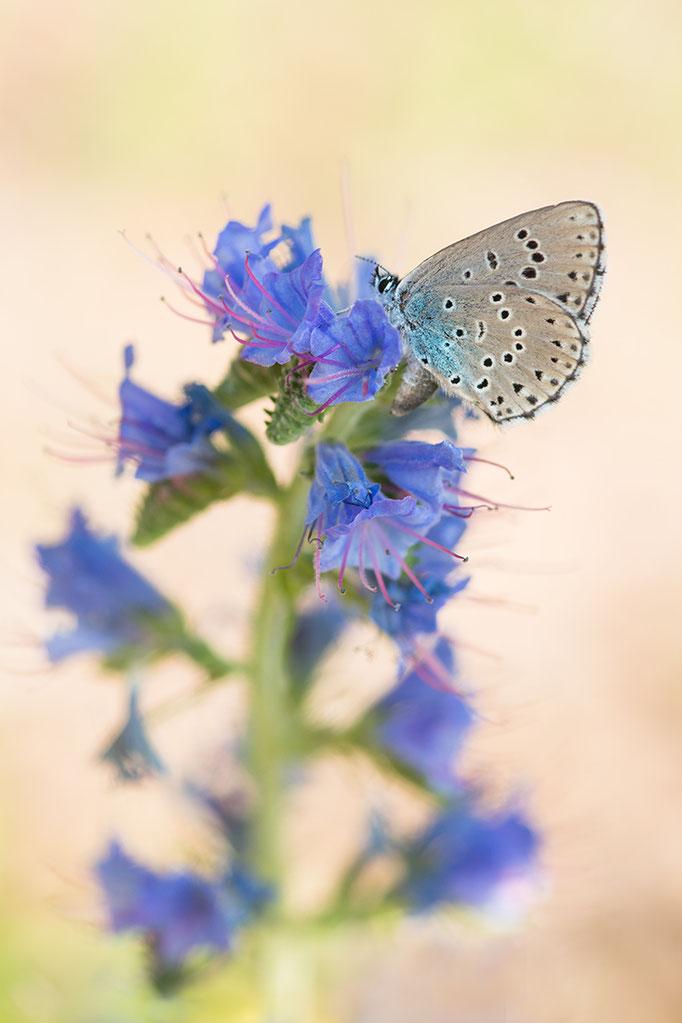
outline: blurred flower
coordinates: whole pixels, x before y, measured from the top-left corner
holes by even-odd
[[[202,947],[223,953],[232,946],[235,927],[234,915],[226,885],[219,881],[209,881],[190,871],[157,873],[139,864],[127,855],[117,842],[112,842],[106,856],[96,864],[95,870],[106,901],[111,929],[115,932],[134,931],[144,936],[153,951],[156,968],[180,967],[192,949]]]
[[[82,651],[95,651],[109,655],[124,648],[148,648],[156,645],[159,627],[163,628],[176,614],[175,609],[153,586],[121,557],[115,536],[100,536],[91,531],[81,510],[75,509],[71,515],[69,532],[60,544],[36,546],[37,559],[49,578],[45,602],[48,607],[63,607],[76,616],[77,626],[69,632],[57,632],[45,645],[52,662]]]
[[[302,612],[297,616],[290,644],[290,658],[293,685],[298,689],[306,684],[322,657],[341,635],[348,622],[348,617],[335,600],[325,604],[320,604],[311,610]]]
[[[204,386],[196,384],[188,385],[185,389],[187,400],[183,405],[176,405],[158,397],[133,382],[128,375],[134,360],[133,345],[128,345],[125,350],[124,360],[126,373],[119,389],[121,412],[118,437],[115,443],[118,453],[118,473],[122,471],[126,462],[133,462],[136,466],[135,477],[150,482],[190,475],[210,470],[220,456],[209,440],[210,434],[224,426],[229,416],[215,401]]]
[[[490,817],[480,816],[464,801],[443,810],[421,835],[405,849],[408,871],[403,887],[403,893],[415,910],[424,911],[446,903],[463,903],[482,908],[494,907],[503,889],[510,889],[519,881],[526,882],[535,870],[539,840],[537,835],[519,813],[502,811]]]
[[[454,763],[474,719],[473,712],[464,699],[452,689],[446,691],[444,683],[437,688],[424,682],[424,674],[433,669],[430,663],[423,663],[414,668],[376,705],[379,718],[376,733],[381,742],[398,758],[419,772],[434,791],[445,793],[454,791],[457,787],[454,775]],[[452,648],[446,640],[440,640],[431,656],[437,658],[444,677],[448,677],[454,684],[455,668]]]
[[[316,361],[307,385],[308,395],[322,406],[320,410],[343,401],[362,402],[371,399],[382,386],[387,372],[395,368],[401,357],[400,337],[397,331],[390,323],[381,305],[374,301],[357,301],[347,316],[320,317],[321,322],[311,332],[310,351]]]
[[[107,748],[100,755],[100,761],[111,763],[116,769],[119,779],[126,782],[137,782],[150,775],[163,772],[165,767],[150,742],[144,722],[139,709],[137,685],[133,684],[130,689],[128,717],[121,731]]]

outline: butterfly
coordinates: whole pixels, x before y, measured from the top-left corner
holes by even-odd
[[[589,339],[588,323],[594,309],[605,270],[603,223],[598,206],[586,201],[569,201],[518,215],[446,247],[423,261],[402,280],[377,265],[371,281],[391,323],[399,330],[407,366],[390,411],[400,416],[419,406],[439,388],[481,411],[496,422],[533,418],[540,409],[558,399],[583,366]]]

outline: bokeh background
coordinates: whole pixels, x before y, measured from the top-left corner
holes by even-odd
[[[682,11],[676,0],[479,1],[213,2],[3,3],[0,12],[2,295],[2,578],[0,804],[4,915],[0,933],[0,1003],[3,1020],[81,1022],[176,1018],[132,996],[139,967],[133,953],[98,937],[101,914],[88,869],[114,831],[141,855],[175,862],[201,850],[204,835],[161,784],[120,790],[95,757],[123,713],[122,689],[86,661],[47,671],[39,643],[48,628],[30,544],[62,534],[67,506],[82,500],[98,525],[125,533],[139,492],[133,481],[114,481],[109,463],[69,464],[48,451],[75,451],[69,423],[112,424],[124,342],[138,343],[137,380],[172,398],[186,379],[219,380],[227,352],[158,303],[167,283],[122,243],[119,228],[140,243],[148,230],[175,261],[192,261],[186,238],[201,228],[211,242],[229,214],[249,222],[267,199],[288,223],[310,212],[332,277],[346,274],[349,251],[371,251],[400,273],[448,242],[527,209],[572,198],[596,199],[605,211],[609,270],[593,326],[592,364],[560,405],[534,423],[504,430],[472,423],[463,438],[512,468],[516,480],[479,466],[475,488],[502,500],[553,506],[551,513],[499,513],[475,524],[468,546],[475,584],[448,613],[447,626],[462,642],[463,673],[485,714],[466,764],[498,793],[521,793],[545,833],[546,891],[520,930],[412,923],[398,934],[358,945],[341,987],[330,991],[329,1020],[504,1023],[678,1021],[682,1016],[682,892],[680,616],[679,327]],[[238,500],[210,512],[136,560],[223,650],[238,649],[269,518],[264,507]],[[209,705],[159,719],[154,737],[177,772],[220,773],[220,749],[241,706],[238,688],[225,687]],[[291,840],[304,879],[315,888],[315,865],[346,840],[329,828],[344,813],[351,833],[358,780],[352,768],[330,763],[304,796],[317,811]],[[352,671],[334,667],[337,690],[389,681],[389,669],[366,636],[353,649]],[[190,690],[197,679],[180,663],[157,669],[147,689],[151,709]],[[184,1017],[193,1020],[225,1019],[218,996]]]

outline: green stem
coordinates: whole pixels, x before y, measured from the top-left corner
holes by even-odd
[[[286,572],[271,573],[272,568],[289,563],[297,546],[303,522],[309,481],[297,477],[293,484],[279,496],[274,537],[266,563],[264,577],[253,626],[249,672],[251,685],[249,762],[258,788],[259,803],[253,833],[253,862],[262,877],[281,887],[282,875],[281,823],[286,751],[291,747],[291,729],[294,724],[294,706],[288,660],[288,646],[294,622],[294,604],[296,581]],[[279,916],[278,906],[272,911]]]
[[[276,894],[262,938],[261,953],[262,982],[261,993],[267,1023],[306,1023],[311,1019],[314,983],[312,963],[298,940],[296,922],[287,918],[284,901],[285,868],[282,838],[287,761],[292,745],[292,732],[300,728],[292,690],[289,660],[289,645],[295,618],[295,599],[298,586],[295,575],[283,571],[272,574],[272,568],[289,563],[297,546],[303,524],[309,481],[296,476],[292,485],[279,495],[275,528],[254,620],[248,673],[251,685],[249,750],[250,766],[258,791],[258,805],[253,824],[251,861],[259,876],[273,884]]]

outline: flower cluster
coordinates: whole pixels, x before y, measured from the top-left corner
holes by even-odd
[[[271,209],[268,204],[261,212],[254,229],[231,220],[220,234],[201,284],[181,273],[176,276],[187,298],[202,305],[209,316],[214,342],[229,333],[243,346],[241,355],[244,360],[266,367],[296,361],[293,370],[303,375],[309,395],[318,405],[317,413],[340,402],[364,402],[373,398],[402,357],[398,332],[389,322],[381,304],[373,300],[366,263],[359,273],[353,289],[358,296],[349,309],[342,311],[339,304],[351,296],[351,288],[343,287],[335,293],[325,281],[321,252],[314,245],[309,217],[297,227],[284,225],[274,237]],[[160,261],[167,272],[174,273],[170,262],[159,254]]]
[[[287,865],[274,866],[272,821],[278,821],[284,788],[296,784],[303,758],[322,743],[353,743],[390,773],[416,786],[433,807],[429,822],[416,834],[400,838],[382,824],[340,887],[347,896],[356,873],[381,850],[399,859],[403,870],[381,900],[417,913],[452,904],[496,908],[523,889],[536,870],[538,838],[518,808],[482,809],[481,793],[466,782],[460,757],[478,717],[458,678],[455,642],[440,630],[439,613],[469,582],[463,570],[465,531],[471,516],[491,503],[462,485],[475,454],[457,444],[452,401],[438,396],[400,420],[390,417],[391,394],[400,378],[401,341],[371,289],[369,264],[359,263],[353,286],[330,287],[309,221],[275,229],[270,206],[264,206],[253,228],[231,220],[220,234],[201,280],[176,270],[159,252],[158,260],[189,300],[207,315],[213,342],[234,337],[242,348],[218,387],[188,384],[181,404],[164,400],[132,381],[133,349],[125,349],[116,450],[118,473],[132,463],[135,477],[147,485],[132,538],[137,544],[151,543],[213,503],[243,492],[272,500],[279,518],[269,567],[297,551],[286,571],[267,573],[254,625],[250,662],[236,666],[215,653],[187,627],[180,611],[122,557],[117,539],[92,531],[80,509],[74,512],[64,541],[35,548],[48,580],[46,603],[73,614],[76,626],[46,641],[51,661],[87,650],[128,675],[128,705],[124,726],[100,756],[128,783],[162,772],[172,784],[172,771],[153,746],[138,703],[143,666],[159,656],[181,650],[217,680],[238,667],[250,681],[252,723],[245,734],[241,757],[256,796],[247,816],[236,820],[209,791],[200,797],[220,823],[226,866],[210,879],[188,870],[162,873],[138,864],[115,842],[95,867],[113,930],[139,934],[151,952],[153,977],[159,986],[170,985],[200,953],[232,951],[242,928],[268,926],[264,908],[277,892]],[[396,682],[345,735],[317,729],[306,717],[306,693],[314,683],[321,660],[357,616],[372,622],[395,643],[399,662]],[[266,436],[278,443],[305,437],[300,463],[289,485],[278,485],[258,438],[235,417],[241,405],[275,394]],[[414,436],[424,429],[440,431],[437,443]],[[276,417],[287,426],[274,437],[270,427]]]

